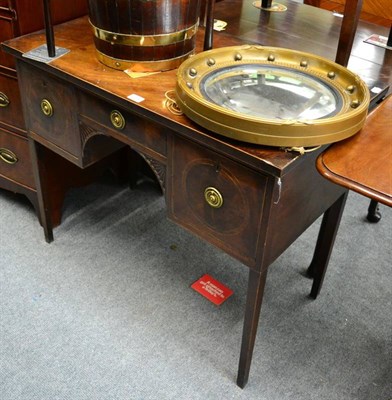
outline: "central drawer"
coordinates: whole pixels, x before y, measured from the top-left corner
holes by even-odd
[[[126,109],[120,108],[105,101],[100,100],[85,93],[80,91],[78,94],[80,120],[91,128],[92,131],[98,132],[103,135],[114,137],[119,140],[131,146],[132,148],[159,160],[165,160],[167,151],[166,148],[167,133],[165,128],[127,111]]]

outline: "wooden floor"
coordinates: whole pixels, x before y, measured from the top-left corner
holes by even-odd
[[[361,19],[378,25],[385,26],[389,28],[391,27],[392,21],[390,20],[364,12],[362,12],[360,18]],[[344,5],[328,0],[321,0],[320,3],[320,8],[341,13],[343,13],[344,9]]]

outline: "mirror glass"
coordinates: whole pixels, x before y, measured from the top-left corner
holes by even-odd
[[[311,75],[289,68],[252,64],[226,67],[216,70],[204,77],[200,85],[201,94],[206,100],[238,113],[275,120],[312,120],[331,117],[341,110],[343,103],[338,91],[326,82]]]

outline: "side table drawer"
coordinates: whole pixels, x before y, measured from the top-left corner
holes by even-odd
[[[25,134],[25,125],[22,110],[22,106],[19,92],[18,81],[14,78],[8,77],[0,74],[0,121],[19,131],[18,133]]]
[[[0,175],[10,180],[28,187],[31,188],[35,188],[35,184],[33,174],[28,142],[26,138],[19,136],[7,131],[0,130]]]
[[[23,63],[18,62],[18,74],[21,87],[21,91],[24,95],[23,102],[27,127],[30,135],[35,139],[41,142],[49,147],[53,150],[60,149],[61,154],[71,161],[76,163],[81,157],[81,149],[79,132],[76,109],[77,105],[74,90],[69,86],[49,76],[42,71]]]
[[[13,22],[13,15],[12,11],[8,8],[8,4],[3,4],[0,2],[0,18],[0,42],[2,42],[12,38],[15,36],[15,32]],[[0,49],[0,65],[11,69],[15,69],[15,63],[13,58],[11,55],[7,54]]]
[[[219,154],[201,147],[189,141],[174,136],[169,149],[168,171],[168,207],[169,217],[182,226],[197,234],[251,267],[255,266],[259,246],[261,241],[260,234],[263,221],[263,212],[267,192],[268,178]]]

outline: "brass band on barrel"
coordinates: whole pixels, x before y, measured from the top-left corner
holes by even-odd
[[[90,21],[95,37],[102,40],[115,44],[134,46],[160,46],[174,44],[191,38],[197,33],[198,23],[184,30],[166,34],[148,35],[138,35],[118,33],[108,31],[95,27]]]
[[[97,57],[99,61],[108,66],[115,69],[122,70],[131,69],[136,72],[144,72],[147,70],[153,71],[168,70],[177,68],[195,51],[192,51],[179,57],[161,60],[150,61],[130,60],[126,60],[114,58],[106,55],[96,49]]]
[[[168,6],[168,1],[148,0],[119,0],[115,2],[89,0],[89,21],[99,61],[109,67],[123,71],[129,69],[136,72],[157,72],[176,68],[188,57],[194,54],[196,43],[196,34],[198,29],[200,12],[199,7],[199,0],[179,0]],[[112,7],[110,3],[118,6]]]

